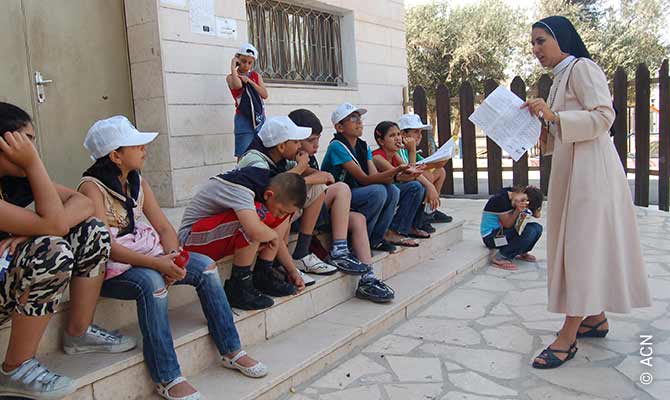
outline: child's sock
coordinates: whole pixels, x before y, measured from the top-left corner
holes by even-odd
[[[332,244],[331,252],[330,252],[332,257],[337,257],[341,256],[346,255],[349,253],[348,244],[347,240],[342,239],[344,240],[334,240]]]
[[[375,276],[373,271],[371,271],[365,274],[361,277],[361,281],[367,281],[375,279]]]
[[[233,265],[231,273],[231,279],[236,280],[241,280],[247,276],[251,275],[251,266],[241,266]]]
[[[298,237],[297,243],[293,253],[293,259],[301,259],[309,254],[309,248],[312,238],[312,234],[305,234],[301,232]]]
[[[259,258],[256,261],[255,267],[255,271],[261,272],[264,271],[272,269],[274,262],[274,260],[263,260]]]

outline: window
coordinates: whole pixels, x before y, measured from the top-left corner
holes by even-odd
[[[341,28],[342,16],[272,0],[246,0],[247,17],[249,22],[249,41],[258,48],[259,54],[257,68],[264,78],[269,81],[307,84],[338,85],[344,84],[342,58]]]

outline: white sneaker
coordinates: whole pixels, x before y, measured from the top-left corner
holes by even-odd
[[[301,276],[303,280],[306,287],[310,286],[316,283],[316,280],[308,275],[299,270]]]
[[[310,253],[302,258],[293,260],[297,268],[305,273],[309,273],[319,275],[331,275],[337,272],[337,268],[320,260],[317,256],[312,253]]]

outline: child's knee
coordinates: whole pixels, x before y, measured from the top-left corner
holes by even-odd
[[[349,186],[343,182],[338,182],[333,184],[328,187],[328,192],[330,192],[334,194],[338,197],[345,196],[351,197],[351,190]]]

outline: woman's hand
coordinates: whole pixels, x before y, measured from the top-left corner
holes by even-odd
[[[520,108],[528,108],[529,112],[534,115],[547,121],[552,122],[555,120],[555,115],[550,108],[542,98],[535,98],[527,101],[522,104]]]
[[[409,150],[414,151],[416,150],[416,143],[413,137],[403,137],[402,140],[405,147],[406,148]]]
[[[436,210],[439,207],[440,203],[439,195],[437,191],[434,186],[430,185],[428,189],[426,191],[426,195],[424,201],[424,202],[430,206],[432,210]]]
[[[6,249],[9,249],[9,254],[15,257],[15,252],[17,247],[21,244],[27,241],[31,237],[25,236],[12,236],[1,241],[0,242],[0,255],[2,255]]]
[[[178,281],[183,279],[186,275],[186,270],[181,268],[174,263],[174,260],[177,256],[177,254],[170,254],[158,257],[157,256],[155,263],[155,269],[165,276],[166,279],[172,281]]]

